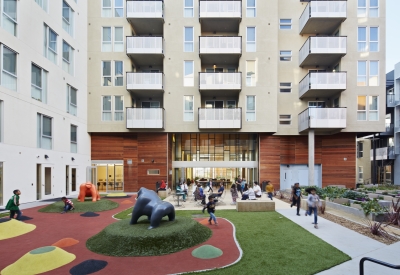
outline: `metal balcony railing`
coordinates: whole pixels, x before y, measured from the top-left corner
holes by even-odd
[[[345,55],[347,52],[347,37],[343,36],[331,37],[327,37],[319,36],[317,37],[309,37],[306,41],[302,47],[299,52],[299,64],[301,65],[310,54],[338,54]]]
[[[165,110],[162,108],[131,108],[127,107],[126,110],[127,117],[126,124],[128,129],[139,129],[143,128],[160,129],[164,129],[164,114]]]
[[[346,76],[346,72],[311,72],[304,77],[299,84],[299,97],[302,97],[307,91],[312,90],[345,90],[347,83]]]
[[[199,13],[199,18],[242,18],[242,1],[206,1],[200,0]]]
[[[310,107],[301,112],[298,117],[298,126],[299,132],[309,129],[342,129],[346,128],[346,122],[347,108],[312,108]]]
[[[241,48],[242,44],[242,36],[237,37],[219,36],[199,36],[199,50],[200,54],[241,54],[242,50]]]
[[[130,73],[128,71],[127,76],[127,89],[130,90],[138,89],[151,90],[162,90],[163,88],[163,73],[154,73],[148,72],[140,73],[142,72]]]
[[[200,71],[199,76],[199,85],[200,90],[216,90],[214,89],[220,90],[218,89],[227,90],[240,90],[241,88],[241,74],[240,72],[236,73],[201,73]]]
[[[242,113],[242,108],[200,108],[198,110],[198,121],[199,129],[221,129],[219,128],[228,129],[241,129]]]
[[[126,42],[127,48],[127,54],[162,54],[163,52],[163,38],[161,37],[149,37],[129,36],[131,37],[126,37],[127,43]]]
[[[157,1],[133,1],[127,0],[129,1],[126,1],[127,18],[163,18],[163,1],[161,0]]]

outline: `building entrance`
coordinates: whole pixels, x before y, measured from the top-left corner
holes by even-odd
[[[123,161],[116,161],[113,163],[109,162],[105,163],[101,161],[99,162],[92,162],[92,166],[89,173],[92,182],[96,185],[97,190],[100,192],[120,192],[124,190],[124,174]]]

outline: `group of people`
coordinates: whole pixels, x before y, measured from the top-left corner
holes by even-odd
[[[249,187],[248,183],[242,184],[240,177],[239,177],[235,184],[232,184],[230,192],[231,192],[232,198],[232,203],[230,204],[236,204],[236,201],[239,197],[239,191],[241,195],[241,200],[256,200],[257,198],[261,198],[262,194],[262,192],[261,188],[258,183],[258,182],[255,181],[253,187]],[[274,188],[270,181],[263,181],[266,185],[266,191],[270,199],[273,200],[272,195],[273,197]]]
[[[314,213],[314,222],[311,224],[314,224],[314,228],[318,229],[318,207],[321,206],[321,202],[319,197],[316,193],[316,189],[312,187],[310,187],[305,190],[308,194],[307,201],[308,207],[306,211],[305,216],[311,216],[312,213]],[[302,196],[300,186],[299,188],[299,183],[295,183],[293,187],[292,188],[291,198],[292,204],[291,202],[291,207],[296,206],[297,214],[295,215],[300,216],[300,205]]]

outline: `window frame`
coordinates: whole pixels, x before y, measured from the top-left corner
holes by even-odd
[[[184,12],[183,17],[186,18],[190,18],[194,17],[194,0],[189,0],[192,1],[192,6],[186,6],[186,0],[183,0],[183,7],[184,5],[183,14]],[[191,16],[186,16],[186,11],[190,11],[191,9]]]
[[[124,105],[125,107],[124,96],[122,95],[114,95],[113,97],[112,95],[113,101],[113,121],[124,121]],[[116,103],[116,98],[119,97],[121,98],[122,106],[122,108],[117,110]],[[117,119],[117,114],[119,114],[121,118],[119,119]]]
[[[357,51],[360,52],[366,52],[370,49],[368,47],[369,45],[368,36],[368,32],[369,28],[365,26],[358,26],[357,29]],[[365,33],[365,40],[360,40],[360,30],[363,29],[364,29]],[[363,47],[361,46],[364,45]]]
[[[114,26],[112,30],[112,52],[124,52],[124,27],[122,26]],[[118,28],[120,28],[122,31],[122,35],[121,40],[116,40],[116,37],[115,37],[117,33],[116,30]],[[121,50],[115,50],[117,49],[117,45],[122,45]]]
[[[280,82],[279,85],[279,92],[284,94],[291,93],[292,93],[292,82]],[[289,86],[283,85],[281,84],[289,84]],[[290,90],[288,91],[282,91],[284,90]]]
[[[35,0],[36,3],[47,13],[48,13],[48,0],[39,0]],[[39,1],[42,3],[40,5]]]
[[[78,114],[78,89],[77,89],[72,86],[68,84],[67,85],[67,113],[71,114],[72,115],[77,116]],[[76,103],[73,103],[71,99],[72,99],[72,90],[76,93],[75,97],[76,101]],[[73,110],[74,107],[75,109],[75,113],[71,110]],[[72,105],[72,109],[71,107]]]
[[[363,0],[365,1],[365,6],[359,6],[360,2],[359,1],[361,0],[357,0],[357,17],[360,18],[367,17],[367,0]],[[364,11],[363,12],[363,13],[360,12]]]
[[[368,95],[367,105],[368,109],[367,110],[368,115],[367,116],[367,120],[370,121],[379,121],[379,96],[375,95],[370,95],[369,97]],[[371,110],[372,98],[373,98],[376,97],[376,110]],[[371,119],[371,114],[376,114],[376,119]]]
[[[361,178],[363,181],[363,166],[358,166],[358,177],[359,181]]]
[[[102,60],[101,63],[101,86],[104,87],[111,87],[113,86],[112,69],[113,71],[112,65],[112,61],[110,60]],[[104,65],[103,65],[105,62],[110,63],[110,75],[104,75]],[[105,82],[104,81],[105,78],[110,78],[110,82],[109,80],[110,85],[104,85]]]
[[[371,18],[378,18],[379,16],[380,5],[379,4],[379,0],[375,0],[377,1],[377,6],[371,6],[371,2],[374,0],[369,0],[368,5],[368,17]],[[371,13],[371,9],[376,9],[376,14],[378,15],[374,16],[371,16],[372,12]]]
[[[48,116],[41,113],[37,113],[37,118],[40,118],[40,123],[38,123],[40,127],[40,129],[37,129],[38,133],[38,137],[39,139],[37,142],[37,148],[49,150],[53,150],[53,141],[54,143],[53,136],[53,117]],[[43,125],[44,121],[43,117],[50,119],[51,123],[50,122],[51,130],[51,136],[45,135],[44,135],[43,131],[44,127]],[[51,140],[50,147],[52,148],[43,148],[43,137]]]
[[[124,96],[122,95],[102,95],[101,98],[101,121],[104,122],[123,122],[125,117],[124,113],[124,105],[125,107]],[[110,97],[110,110],[106,110],[102,107],[104,107],[103,103],[106,97]],[[115,105],[116,103],[116,97],[120,97],[122,101],[122,109],[118,110],[120,109],[117,110]],[[110,120],[104,120],[103,118],[103,114],[105,113],[109,113],[110,115]],[[122,114],[120,120],[115,118],[117,113],[120,114]]]
[[[111,26],[102,26],[101,29],[101,52],[113,52],[113,33],[112,31],[113,27]],[[106,28],[110,29],[110,39],[109,41],[105,41],[104,38],[104,29]],[[110,45],[110,51],[108,51],[104,50],[105,45]]]
[[[280,50],[279,52],[279,56],[280,60],[279,61],[289,62],[292,61],[292,51],[290,50]],[[290,53],[290,55],[283,54],[286,52]]]
[[[74,49],[69,43],[64,40],[63,39],[62,48],[62,54],[63,70],[67,72],[72,75],[74,75]],[[64,48],[65,44],[68,48],[68,60],[64,58],[64,52],[65,54]]]
[[[246,87],[254,87],[256,86],[257,70],[257,64],[256,60],[246,60]],[[254,74],[249,76],[248,73],[250,72],[248,68],[250,62],[254,62]],[[250,85],[248,85],[248,81],[250,78]]]
[[[256,95],[246,95],[246,121],[256,121]],[[254,110],[252,110],[248,109],[248,101],[250,97],[253,97],[254,101]],[[254,118],[253,120],[249,120],[248,115],[250,114],[254,114]]]
[[[72,38],[74,35],[74,11],[68,3],[64,0],[63,0],[62,13],[62,22],[63,22],[62,26],[65,32],[66,31]],[[64,3],[68,8],[69,16],[69,20],[67,20],[64,16],[64,8],[65,10]],[[67,27],[64,27],[64,22],[68,27],[68,29],[66,29]]]
[[[365,95],[358,95],[357,98],[357,121],[368,121],[367,111],[368,107],[368,99],[367,101],[368,97]],[[359,99],[360,97],[364,97],[365,101],[365,105],[364,108],[365,108],[364,110],[360,109],[359,108]],[[359,119],[359,114],[360,114],[363,113],[365,118],[366,119]]]
[[[362,87],[368,86],[368,62],[365,60],[358,60],[357,63],[357,86]],[[360,63],[365,63],[365,76],[364,74],[360,74]],[[364,80],[364,85],[359,85],[359,78],[362,77],[366,80]]]
[[[282,30],[291,30],[292,28],[292,19],[290,18],[280,18],[279,21],[279,29]],[[290,20],[290,23],[284,22],[281,21],[284,20]],[[289,28],[286,28],[286,26],[289,26]]]
[[[78,153],[78,126],[73,124],[70,124],[70,152],[73,153]],[[75,141],[73,141],[73,133],[72,128],[75,127]],[[73,148],[73,145],[77,146],[76,147],[76,151],[74,152],[72,148]]]
[[[357,144],[357,158],[362,158],[363,156],[363,150],[364,152],[363,147],[364,147],[363,144],[364,146],[363,142],[358,141]]]
[[[46,24],[44,24],[46,45],[45,44],[44,56],[49,60],[55,64],[58,65],[58,39],[59,35],[51,28]],[[56,38],[55,41],[51,41],[51,33],[54,33]],[[54,60],[50,59],[49,50],[53,55],[54,53]],[[50,44],[55,43],[55,50],[50,46],[52,45]]]
[[[257,43],[256,26],[247,26],[246,29],[246,52],[255,52],[257,51],[257,47],[256,45]],[[249,29],[254,29],[254,41],[250,40],[249,39],[249,34],[248,36]],[[254,50],[252,49],[250,49],[250,45],[254,45]]]
[[[183,86],[186,87],[193,87],[194,85],[194,60],[184,60],[183,76],[184,76],[183,82]],[[190,62],[191,64],[191,75],[193,76],[187,76],[186,73],[187,66]],[[190,75],[189,73],[188,75]]]
[[[34,99],[46,104],[47,102],[47,96],[48,76],[48,71],[45,70],[41,67],[35,63],[32,62],[31,65],[31,87],[35,87],[33,88],[40,90],[41,96],[40,95],[41,98],[39,99],[34,97],[32,93],[32,88],[31,89],[31,97]],[[42,87],[37,86],[34,82],[33,84],[32,73],[32,68],[33,66],[37,68],[41,71],[41,76],[40,74],[41,79],[41,83]]]
[[[368,86],[372,87],[376,87],[380,85],[379,72],[380,74],[379,66],[380,64],[379,60],[369,60],[368,65],[368,77],[367,75],[368,82]],[[373,75],[371,72],[371,67],[372,69],[371,63],[376,63],[376,67],[377,71],[376,75]],[[372,85],[371,83],[373,82],[372,79],[372,77],[376,77],[376,85]]]
[[[249,18],[253,18],[257,17],[257,12],[256,5],[257,7],[257,3],[256,1],[258,0],[254,0],[254,6],[249,6],[249,0],[246,0],[246,17]],[[249,16],[249,11],[253,11],[254,15],[255,16]]]
[[[184,95],[183,98],[183,121],[189,121],[187,122],[194,121],[194,96],[192,95]],[[186,99],[188,98],[192,99],[188,101],[188,103],[192,102],[192,108],[191,110],[187,110],[186,107]],[[186,114],[191,114],[191,118],[190,120],[186,119]]]
[[[124,85],[124,62],[121,60],[112,60],[115,62],[111,63],[114,65],[114,68],[112,68],[112,72],[115,74],[111,73],[112,83],[114,84],[110,86],[121,87],[125,86]],[[122,66],[122,69],[121,74],[117,74],[116,70],[117,66],[117,62],[121,62]],[[118,79],[122,79],[122,83],[121,85],[117,85],[116,83]]]
[[[184,34],[184,40],[183,38],[184,42],[183,45],[184,47],[183,52],[194,52],[194,27],[192,26],[184,26],[184,30],[182,31],[184,31],[183,36]],[[192,35],[191,42],[190,40],[186,40],[186,30],[187,28],[191,28],[192,30]],[[192,50],[190,51],[186,51],[186,45],[190,45],[188,44],[191,43],[192,47]]]
[[[101,17],[104,18],[120,18],[124,17],[125,5],[125,1],[122,1],[122,6],[117,6],[115,0],[110,0],[110,5],[109,7],[105,7],[103,4],[105,3],[102,1],[101,2]],[[115,16],[116,14],[116,10],[118,9],[122,9],[122,16]],[[109,10],[110,14],[110,16],[104,16],[105,13],[104,12],[105,10]]]
[[[368,36],[368,47],[369,52],[379,52],[380,50],[380,45],[379,40],[380,30],[379,26],[371,26],[367,29],[369,29]],[[372,40],[371,37],[371,29],[375,29],[376,27],[377,31],[377,40]],[[373,51],[371,45],[372,43],[376,43],[377,47],[376,48],[378,49]]]
[[[0,43],[0,86],[2,86],[10,90],[17,91],[18,91],[18,53],[4,44]],[[14,54],[15,54],[15,74],[12,72],[10,72],[4,68],[4,49],[6,49]],[[15,79],[15,89],[13,89],[3,84],[3,73]]]
[[[14,36],[17,37],[18,31],[18,1],[16,0],[14,0],[16,6],[15,9],[15,15],[16,19],[12,18],[4,9],[5,9],[4,1],[2,0],[0,0],[1,6],[0,4],[1,9],[0,14],[1,20],[0,24],[2,28],[8,32],[8,30],[9,29],[4,28],[4,24],[3,22],[5,17],[7,19],[5,20],[10,20],[14,25],[14,33],[9,32],[10,33]]]
[[[112,99],[112,95],[102,95],[101,98],[101,120],[102,122],[106,122],[113,121],[113,115],[112,108],[113,104]],[[107,96],[108,97],[110,98],[110,110],[104,110],[104,103],[103,105],[104,100]],[[104,113],[110,113],[110,120],[104,120],[103,117]]]

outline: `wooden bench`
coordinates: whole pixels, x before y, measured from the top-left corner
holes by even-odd
[[[236,210],[239,212],[262,212],[275,211],[275,202],[273,201],[252,200],[251,200],[246,200],[242,201],[237,201],[236,206]]]

